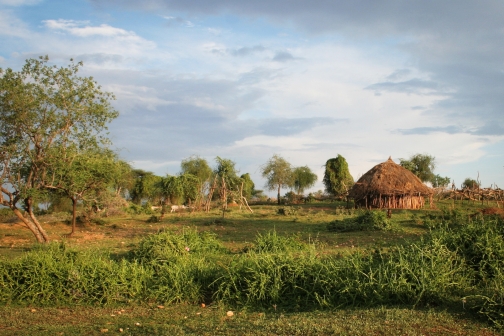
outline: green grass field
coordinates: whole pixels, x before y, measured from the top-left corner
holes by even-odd
[[[179,299],[172,303],[151,297],[129,302],[114,301],[109,303],[75,303],[31,300],[21,301],[6,299],[4,306],[0,308],[0,335],[91,335],[103,333],[133,335],[385,335],[496,335],[500,332],[481,315],[469,309],[463,301],[438,301],[421,293],[418,302],[409,301],[403,296],[402,302],[371,297],[368,305],[364,296],[361,303],[353,305],[299,305],[300,299],[295,297],[268,302],[267,294],[264,300],[246,284],[245,288],[258,297],[246,305],[243,301],[245,295],[234,300],[208,297],[197,299]],[[71,229],[63,220],[64,214],[40,216],[40,220],[53,240],[63,242],[67,249],[79,252],[97,251],[118,262],[143,246],[147,236],[165,231],[171,232],[175,235],[191,228],[199,233],[212,232],[228,253],[201,252],[202,265],[188,264],[198,268],[203,276],[218,266],[220,270],[236,265],[247,272],[254,267],[250,262],[268,262],[267,258],[244,260],[244,252],[258,247],[258,239],[274,232],[279,238],[288,237],[314,247],[314,255],[302,258],[303,251],[287,255],[286,263],[297,260],[301,263],[322,260],[350,260],[351,256],[368,251],[395,251],[398,246],[405,246],[405,254],[411,243],[419,243],[430,231],[427,221],[445,211],[456,209],[459,216],[466,218],[491,205],[467,202],[437,202],[437,208],[417,211],[395,210],[392,216],[393,230],[387,231],[331,232],[326,229],[329,222],[357,216],[360,212],[346,210],[339,203],[316,203],[289,207],[286,215],[279,215],[277,205],[253,205],[253,213],[233,207],[222,220],[222,214],[216,210],[209,213],[193,213],[189,212],[169,214],[160,222],[148,223],[149,215],[125,215],[121,217],[104,218],[100,225],[92,224],[80,225],[75,236],[70,239],[64,237]],[[0,260],[6,262],[20,260],[36,246],[30,232],[15,221],[8,218],[0,226]],[[229,270],[229,282],[240,284],[240,274]],[[215,289],[224,297],[225,282]],[[286,295],[297,295],[296,282]],[[153,267],[165,268],[157,260]],[[227,311],[232,311],[234,315],[228,316]]]

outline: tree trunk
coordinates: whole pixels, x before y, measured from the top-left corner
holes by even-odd
[[[11,207],[14,213],[26,226],[34,235],[38,243],[45,243],[47,242],[37,228],[31,221],[24,217],[20,210],[15,207]]]
[[[74,197],[70,197],[72,201],[72,221],[71,225],[72,225],[71,231],[68,235],[68,237],[70,237],[75,233],[76,223],[76,217],[77,199]]]
[[[35,226],[38,231],[43,238],[45,243],[49,242],[49,237],[36,218],[33,212],[33,198],[29,197],[25,199],[25,203],[26,209],[34,226]]]
[[[281,186],[279,183],[278,187],[277,200],[278,205],[280,205],[281,201],[280,203],[280,194]]]

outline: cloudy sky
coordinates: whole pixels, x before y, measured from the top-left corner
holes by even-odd
[[[259,168],[274,154],[280,154],[295,166],[308,165],[320,178],[314,190],[322,189],[323,166],[326,160],[341,154],[346,158],[355,179],[390,156],[397,162],[419,152],[435,156],[437,164],[436,174],[452,177],[459,186],[466,177],[476,178],[478,174],[484,186],[495,183],[504,188],[504,0],[461,1],[339,0],[258,0],[252,1],[228,0],[0,0],[0,67],[19,69],[27,58],[49,55],[51,62],[60,65],[68,64],[70,58],[85,62],[81,75],[92,76],[118,99],[113,104],[121,114],[110,126],[111,136],[122,157],[137,167],[162,175],[179,173],[181,160],[192,155],[203,156],[213,165],[215,156],[232,159],[242,173],[250,172],[258,188],[264,185]]]

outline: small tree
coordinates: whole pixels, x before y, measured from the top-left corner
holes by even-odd
[[[133,173],[135,182],[130,194],[131,199],[133,203],[141,205],[143,201],[154,203],[159,200],[161,196],[158,187],[158,183],[161,179],[161,177],[154,174],[154,173],[146,171],[139,169],[135,169],[131,172]]]
[[[292,185],[292,173],[291,164],[284,159],[280,156],[276,154],[261,168],[262,176],[267,179],[265,186],[268,190],[277,190],[277,199],[279,205],[281,200],[280,192],[282,188],[287,188]]]
[[[466,178],[462,184],[462,188],[476,189],[479,188],[480,184],[478,181],[470,178]]]
[[[413,173],[423,182],[430,182],[434,184],[435,175],[434,172],[436,164],[435,163],[435,157],[425,154],[416,154],[411,156],[409,160],[404,159],[400,158],[400,165],[405,168],[409,170]]]
[[[220,200],[222,204],[222,211],[223,217],[227,208],[228,198],[234,199],[233,194],[237,187],[239,187],[240,181],[238,176],[238,172],[235,167],[235,163],[231,160],[218,157],[216,157],[217,166],[214,171],[215,179],[217,188],[219,191]]]
[[[58,148],[53,149],[61,152],[61,156],[49,156],[58,159],[53,162],[49,161],[47,172],[45,176],[44,187],[48,189],[55,190],[69,198],[72,202],[72,228],[69,237],[75,233],[77,206],[78,201],[85,200],[86,196],[92,195],[102,189],[106,189],[112,180],[114,174],[114,170],[119,166],[116,163],[116,155],[109,150],[100,148],[89,149],[82,152],[74,147],[68,147],[63,149]]]
[[[318,178],[316,174],[315,175],[307,165],[302,167],[298,167],[293,169],[292,174],[293,175],[292,182],[292,186],[296,192],[298,196],[303,194],[305,190],[314,186]]]
[[[436,188],[445,188],[450,184],[451,180],[449,177],[442,177],[438,174],[434,176],[431,182],[433,187]]]
[[[242,196],[248,199],[252,198],[256,191],[254,182],[252,181],[249,173],[245,173],[247,174],[242,174],[240,177],[241,181],[243,184],[243,194]]]
[[[325,186],[326,192],[331,195],[336,196],[346,195],[351,187],[353,186],[354,180],[349,171],[348,165],[344,157],[338,154],[336,158],[329,159],[325,165],[325,170],[323,182]]]
[[[188,158],[181,161],[181,175],[190,174],[194,176],[198,179],[198,194],[195,199],[197,208],[200,204],[200,200],[204,199],[205,190],[209,187],[209,182],[212,175],[212,170],[208,164],[206,160],[198,156],[192,156]]]

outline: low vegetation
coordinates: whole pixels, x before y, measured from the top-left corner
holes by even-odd
[[[293,317],[320,311],[391,309],[407,306],[421,311],[433,307],[454,312],[460,311],[475,321],[483,317],[494,329],[504,328],[504,220],[498,216],[483,216],[458,210],[430,211],[414,215],[407,211],[399,211],[389,220],[383,212],[378,211],[350,214],[328,214],[322,209],[302,207],[294,214],[279,216],[274,207],[262,206],[253,214],[238,211],[223,219],[214,214],[217,219],[210,223],[200,215],[175,214],[158,223],[147,224],[148,215],[143,219],[144,227],[152,227],[151,234],[142,234],[128,243],[120,252],[105,248],[86,248],[69,242],[56,242],[35,247],[15,258],[3,258],[0,262],[0,302],[8,307],[70,307],[79,306],[94,307],[135,307],[175,305],[187,310],[203,305],[220,309],[230,306],[246,315],[255,312],[273,314],[281,313]],[[393,231],[375,231],[384,236],[395,237],[388,244],[370,240],[370,236],[358,236],[371,230],[383,230],[395,226]],[[345,235],[356,247],[331,245],[339,235]],[[121,220],[111,220],[107,225],[119,234]],[[343,224],[361,231],[334,228]],[[406,241],[399,237],[410,236]]]

